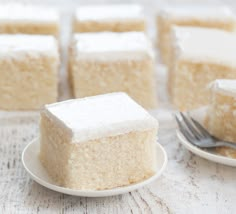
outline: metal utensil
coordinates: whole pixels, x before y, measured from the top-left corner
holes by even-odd
[[[174,114],[174,116],[176,120],[179,127],[180,131],[188,141],[194,145],[199,147],[202,148],[212,148],[226,146],[224,147],[229,147],[235,149],[236,149],[236,143],[233,143],[222,141],[211,135],[199,122],[192,118],[189,114],[185,114],[181,112]]]

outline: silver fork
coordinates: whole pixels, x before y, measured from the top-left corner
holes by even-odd
[[[194,119],[189,115],[186,116],[186,115],[181,112],[178,113],[174,115],[180,130],[180,131],[187,140],[194,145],[199,147],[202,148],[209,148],[220,147],[224,146],[236,149],[236,143],[233,143],[222,141],[211,135],[199,122]]]

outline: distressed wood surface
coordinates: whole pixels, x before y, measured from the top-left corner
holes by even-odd
[[[8,214],[15,213],[77,213],[166,213],[214,213],[225,214],[236,213],[236,168],[229,167],[210,162],[192,154],[181,146],[175,134],[176,125],[171,117],[165,91],[165,71],[159,66],[157,67],[159,91],[160,109],[152,112],[153,115],[158,118],[160,122],[159,141],[164,147],[167,152],[169,160],[167,167],[164,173],[160,178],[144,188],[123,195],[104,198],[88,198],[76,197],[62,194],[46,189],[30,179],[23,167],[21,161],[21,154],[24,147],[33,139],[39,135],[38,121],[39,117],[38,112],[0,112],[0,213],[4,213]],[[66,41],[70,35],[65,31],[68,30],[69,17],[67,12],[65,12],[63,22],[64,36],[62,49],[66,49]],[[64,80],[60,86],[60,98],[64,99],[68,98],[68,87]],[[67,5],[66,1],[49,1],[53,4],[58,3],[63,7]],[[62,70],[62,76],[64,79],[65,74],[63,70],[67,66],[64,62]],[[63,57],[64,61],[66,57],[64,52]],[[152,1],[147,1],[151,6]]]

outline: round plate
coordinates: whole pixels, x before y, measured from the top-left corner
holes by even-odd
[[[163,172],[166,166],[167,162],[167,156],[165,151],[162,146],[158,143],[156,144],[157,156],[157,170],[156,174],[146,180],[142,181],[142,182],[127,186],[123,187],[116,188],[108,190],[99,190],[95,191],[79,190],[71,189],[58,186],[53,181],[48,175],[46,171],[42,165],[38,157],[40,146],[39,139],[35,139],[30,143],[26,146],[22,154],[22,162],[24,167],[31,177],[35,181],[45,187],[55,191],[70,195],[89,197],[103,197],[117,195],[126,193],[134,190],[144,186],[158,178]]]
[[[195,154],[205,159],[218,163],[230,166],[236,167],[236,159],[234,159],[229,157],[223,156],[214,152],[214,150],[204,150],[197,147],[192,144],[185,138],[181,132],[177,129],[176,132],[179,139],[182,145],[190,151]],[[204,124],[203,123],[206,113],[207,108],[205,106],[204,108],[200,108],[189,112],[192,117],[202,124]]]

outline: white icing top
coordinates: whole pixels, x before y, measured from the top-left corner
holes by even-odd
[[[150,41],[147,37],[143,32],[126,32],[122,33],[108,32],[102,32],[100,33],[83,33],[75,34],[74,39],[74,53],[78,60],[90,59],[94,60],[104,60],[104,61],[108,60],[131,59],[140,59],[148,57],[154,58],[154,52]]]
[[[143,8],[139,5],[134,4],[126,5],[118,4],[116,5],[98,5],[82,6],[77,9],[75,15],[76,20],[79,21],[85,21],[108,22],[119,21],[138,20],[142,20],[144,19]]]
[[[56,22],[60,21],[59,20],[59,13],[56,9],[45,7],[39,6],[41,7],[19,4],[13,4],[15,3],[11,4],[0,5],[0,23],[3,22],[20,22],[27,23],[27,22],[31,23],[35,23],[35,22],[39,23]]]
[[[134,131],[142,131],[157,128],[158,124],[157,120],[153,118],[150,114],[128,96],[124,93],[111,93],[109,94],[101,95],[78,99],[74,99],[45,106],[45,113],[52,119],[70,131],[73,143],[77,143],[94,139],[98,139],[103,137],[112,136],[128,133]]]
[[[28,54],[33,55],[38,54],[42,54],[48,56],[57,56],[58,54],[58,50],[57,41],[53,36],[45,35],[35,35],[15,34],[0,34],[0,58],[6,58],[21,57]]]
[[[236,78],[235,80],[225,79],[219,79],[217,80],[213,81],[215,82],[210,83],[208,87],[212,90],[226,95],[228,96],[232,96],[236,97]]]
[[[196,20],[217,21],[222,21],[222,22],[231,20],[235,20],[235,16],[232,10],[228,7],[224,5],[208,5],[190,4],[186,4],[188,5],[168,6],[164,7],[159,11],[159,15],[167,19],[180,20],[187,20],[192,19]]]
[[[194,62],[205,63],[211,63],[223,65],[228,66],[236,67],[236,34],[225,31],[216,29],[203,28],[193,27],[173,27],[172,35],[175,48],[175,52],[176,56],[180,59],[186,60]]]

